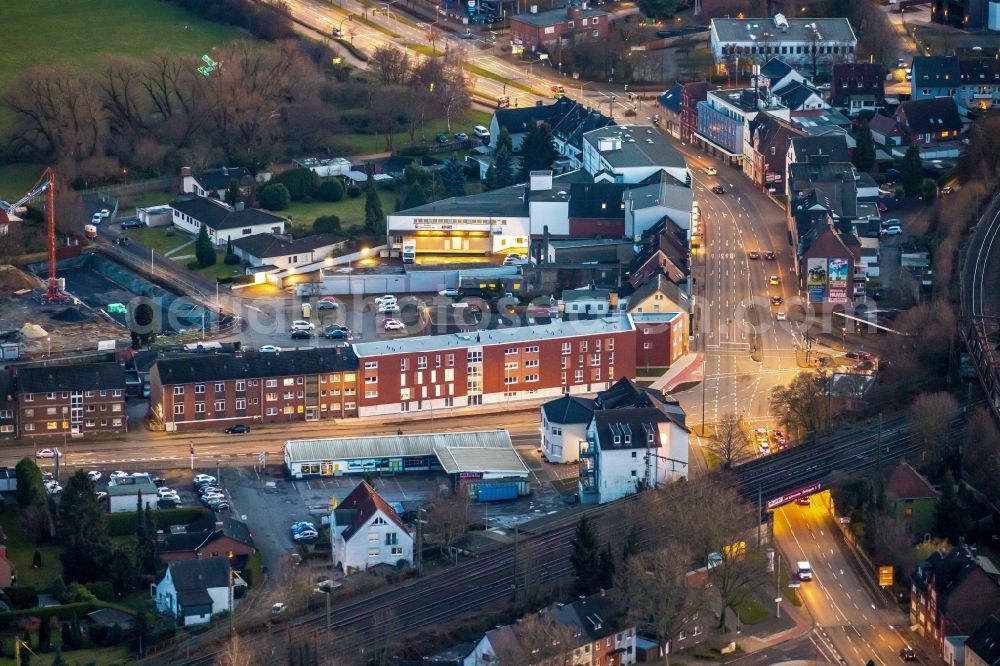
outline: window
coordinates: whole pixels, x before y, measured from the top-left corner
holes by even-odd
[[[380,554],[380,550],[377,548],[369,548],[368,555],[369,558],[378,558]]]
[[[24,398],[26,402],[31,402],[35,399],[34,398],[32,393],[27,393]],[[175,389],[176,391],[176,386]]]
[[[55,416],[57,411],[55,407],[49,407],[47,408],[46,409],[46,415],[49,416]]]
[[[507,361],[509,362],[505,362],[504,369],[507,370],[514,370],[518,369],[519,365],[517,361]]]
[[[509,376],[504,378],[504,384],[509,385],[517,383],[517,379],[518,378]]]
[[[591,354],[590,359],[590,363],[592,366],[596,365],[600,365],[601,359],[600,354]]]
[[[112,405],[112,411],[115,412],[121,412],[122,410],[122,404],[118,403]]]
[[[643,345],[643,349],[651,349],[652,347],[651,343],[648,342],[644,342]]]
[[[562,357],[561,360],[561,368],[565,370],[566,369],[567,369],[569,365],[569,361],[568,357]]]
[[[483,353],[480,349],[480,351],[469,351],[467,354],[467,361],[470,363],[481,363],[483,359]]]
[[[516,355],[517,353],[517,349],[515,348],[508,348],[506,349],[505,350],[505,355]]]
[[[454,382],[454,369],[449,368],[444,370],[444,382]]]
[[[607,338],[607,343],[606,347],[608,351],[613,351],[615,346],[614,343],[614,338],[609,338],[608,340]]]
[[[296,379],[296,383],[297,385],[301,385],[305,382],[304,381],[303,377],[297,377]]]
[[[265,401],[275,401],[279,398],[276,392],[269,392],[265,394]]]
[[[239,392],[240,391],[245,391],[245,387],[246,385],[245,381],[241,380],[235,382],[235,390]]]
[[[566,355],[571,353],[571,343],[566,342],[568,343],[562,343],[562,354]]]
[[[539,365],[539,360],[537,359],[527,359],[524,364],[526,368],[534,367],[538,367]]]
[[[448,354],[447,357],[447,365],[452,368],[455,364],[455,355],[453,354]]]
[[[385,545],[393,546],[394,545],[398,545],[398,534],[394,532],[389,532],[391,533],[386,533]]]
[[[583,18],[581,22],[581,25],[585,27],[586,26],[588,25],[588,20],[587,18]]]
[[[115,397],[121,397],[123,392],[121,389],[116,389],[112,391],[112,396]]]
[[[226,410],[225,409],[225,401],[223,400],[216,400],[214,403],[214,408],[217,412]]]
[[[567,27],[570,28],[574,28],[575,26],[575,22],[571,20],[569,21],[567,21]],[[546,28],[546,33],[548,32],[548,28]]]
[[[89,390],[85,392],[85,397],[92,397],[94,396],[94,392],[95,391]]]
[[[239,398],[235,400],[235,408],[238,410],[246,410],[246,399]]]
[[[364,365],[365,370],[366,369],[377,369],[378,367],[378,362],[376,361],[366,361]]]
[[[454,398],[452,397],[446,397],[445,400],[445,407],[453,407],[454,405]],[[450,392],[454,388],[450,386],[449,387]]]
[[[34,431],[35,429],[35,424],[31,423],[27,424],[25,424],[24,429],[26,431]]]
[[[55,399],[56,395],[54,392],[48,392],[46,395],[46,399],[51,400]]]
[[[173,395],[183,395],[184,393],[184,386],[174,386],[173,391]]]
[[[583,371],[581,370],[576,370],[574,373],[574,381],[577,383],[582,382],[583,378]]]
[[[54,421],[51,421],[47,422],[47,429],[50,430],[54,430],[58,428],[58,422]]]
[[[205,403],[203,402],[199,402],[195,403],[195,413],[197,414],[201,414],[205,413]]]
[[[408,359],[403,357],[400,361],[400,370],[404,372],[409,368],[407,368],[408,364]]]
[[[588,342],[586,341],[581,341],[580,346],[580,351],[584,353],[588,352]]]
[[[420,356],[417,360],[417,369],[427,369],[427,356]]]
[[[277,380],[275,379],[267,379],[265,385],[266,388],[272,388],[277,387]]]
[[[527,374],[529,375],[525,375],[524,380],[526,382],[535,382],[539,381],[539,375],[537,374]]]
[[[378,396],[378,391],[376,390],[372,390],[370,391],[366,391],[365,393],[365,397],[368,398],[377,398]]]
[[[215,385],[215,392],[218,393],[223,393],[225,390],[225,386],[224,382],[216,382]]]
[[[441,367],[441,355],[439,354],[435,356],[435,368],[437,368]]]
[[[403,548],[399,546],[396,546],[391,548],[391,554],[394,555],[402,555],[403,553]]]
[[[599,17],[592,17],[591,21],[592,25],[597,25],[599,22]]]
[[[118,418],[112,420],[112,426],[116,427],[120,427],[122,423],[122,419]]]
[[[376,384],[378,380],[378,377],[373,375],[374,376],[367,376],[366,375],[364,384]]]
[[[539,351],[539,347],[537,346],[529,346],[524,349],[524,353],[538,353]]]
[[[183,415],[184,411],[184,405],[182,404],[176,404],[178,405],[174,405],[174,415]]]
[[[411,388],[400,388],[400,399],[404,401],[410,400],[411,394]]]
[[[284,386],[294,386],[295,382],[294,378],[288,377],[283,379],[282,384]]]

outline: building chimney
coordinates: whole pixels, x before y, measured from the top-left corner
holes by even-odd
[[[567,14],[568,18],[572,19],[577,20],[581,18],[583,13],[580,7],[569,7]]]
[[[191,167],[184,166],[186,167],[181,167],[180,172],[181,177],[188,177],[192,175],[192,171]]]
[[[537,170],[529,172],[530,191],[547,191],[552,190],[553,178],[553,172],[550,170]]]

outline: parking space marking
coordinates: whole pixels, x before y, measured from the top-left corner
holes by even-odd
[[[402,486],[397,477],[396,482],[403,497],[403,499],[405,502],[408,498],[406,493]]]

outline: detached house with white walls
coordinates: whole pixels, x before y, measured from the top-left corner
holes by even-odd
[[[614,125],[584,133],[582,164],[584,170],[598,181],[602,175],[613,182],[629,184],[636,184],[660,172],[666,172],[678,184],[690,186],[691,177],[684,158],[661,133],[649,127],[633,125]]]
[[[207,227],[207,232],[213,244],[219,247],[226,245],[228,241],[259,234],[284,234],[287,222],[286,218],[264,210],[243,208],[241,203],[233,207],[215,199],[203,197],[190,197],[177,200],[169,205],[172,212],[172,222],[175,227],[194,235],[199,233],[202,226]]]
[[[330,516],[331,542],[335,562],[341,565],[345,573],[364,570],[378,564],[395,565],[401,561],[413,562],[413,538],[393,508],[366,482],[362,482],[334,509]]]
[[[185,626],[209,623],[213,616],[231,610],[231,569],[228,557],[211,557],[202,559],[177,560],[169,563],[163,578],[150,588],[157,612],[174,617],[178,625]]]
[[[251,195],[255,181],[253,177],[245,167],[225,167],[195,172],[189,167],[181,167],[182,187],[182,193],[203,197],[225,199],[225,193],[231,182],[235,180],[239,184],[242,196],[246,198]]]

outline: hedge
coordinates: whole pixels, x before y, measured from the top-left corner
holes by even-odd
[[[156,529],[168,530],[171,525],[185,525],[195,521],[209,513],[208,509],[198,508],[178,508],[174,509],[162,509],[154,511],[153,515]],[[134,536],[137,530],[136,512],[123,512],[108,515],[108,535],[114,537]]]
[[[62,620],[72,621],[74,613],[82,620],[88,613],[101,608],[113,608],[133,614],[135,610],[122,604],[95,602],[78,602],[59,606],[51,606],[43,608],[33,608],[0,613],[0,624],[26,617],[37,617],[41,619],[56,617]]]

